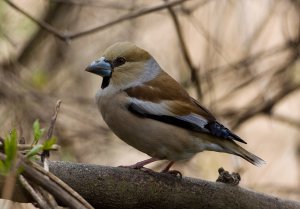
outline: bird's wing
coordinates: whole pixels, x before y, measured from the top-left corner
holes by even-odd
[[[141,117],[145,117],[171,124],[184,128],[196,131],[202,132],[209,133],[205,127],[208,123],[207,119],[201,116],[191,112],[192,113],[182,114],[183,115],[176,114],[176,110],[171,108],[171,106],[168,101],[166,101],[159,103],[155,103],[147,101],[140,100],[135,98],[132,98],[128,106],[128,110],[137,115]],[[181,104],[177,104],[177,108]],[[176,101],[172,101],[173,104]]]
[[[204,133],[218,137],[247,143],[218,122],[216,120],[214,116],[205,108],[200,105],[197,101],[190,97],[184,89],[174,80],[168,80],[168,82],[160,83],[159,87],[155,85],[151,82],[141,85],[129,88],[124,90],[129,96],[128,110],[139,117],[144,117],[170,124],[183,128],[198,132]],[[173,91],[167,91],[171,89]],[[174,89],[176,93],[174,95]]]

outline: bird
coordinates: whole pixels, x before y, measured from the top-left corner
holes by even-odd
[[[191,97],[181,85],[161,68],[157,61],[145,50],[130,42],[117,42],[106,49],[101,57],[92,62],[86,67],[86,71],[103,77],[101,86],[96,94],[96,103],[104,120],[108,126],[118,137],[129,145],[150,156],[150,158],[125,167],[136,169],[142,169],[146,165],[153,162],[161,160],[168,160],[168,164],[161,172],[171,173],[180,171],[170,170],[171,166],[177,161],[190,159],[199,152],[206,151],[210,151],[221,152],[236,155],[257,166],[264,164],[264,160],[246,150],[237,143],[242,143],[247,144],[244,140],[216,120],[215,116],[195,99]]]

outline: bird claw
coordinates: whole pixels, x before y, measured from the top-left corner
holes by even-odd
[[[155,158],[151,158],[146,160],[145,160],[132,165],[126,166],[117,166],[123,168],[128,168],[132,169],[141,170],[150,173],[156,173],[156,172],[148,168],[146,168],[143,166],[158,160]],[[182,173],[176,170],[169,170],[170,168],[174,163],[174,161],[170,161],[170,162],[160,173],[170,174],[175,177],[182,179]]]
[[[174,170],[169,170],[167,171],[161,171],[161,173],[169,174],[175,177],[179,177],[177,178],[182,179],[182,173],[180,171]]]

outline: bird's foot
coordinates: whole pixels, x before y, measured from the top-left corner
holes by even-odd
[[[179,177],[177,178],[182,179],[182,173],[180,171],[176,170],[172,170],[164,171],[164,170],[160,172],[163,173],[169,174],[175,177]]]
[[[170,174],[173,176],[178,177],[181,179],[182,179],[182,175],[180,171],[174,170],[170,170],[171,167],[174,163],[174,161],[170,161],[166,167],[161,171],[161,173],[165,173]]]

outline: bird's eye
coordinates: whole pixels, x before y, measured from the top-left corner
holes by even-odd
[[[113,66],[116,67],[123,65],[126,61],[127,60],[123,57],[117,57],[117,58],[113,60]]]

